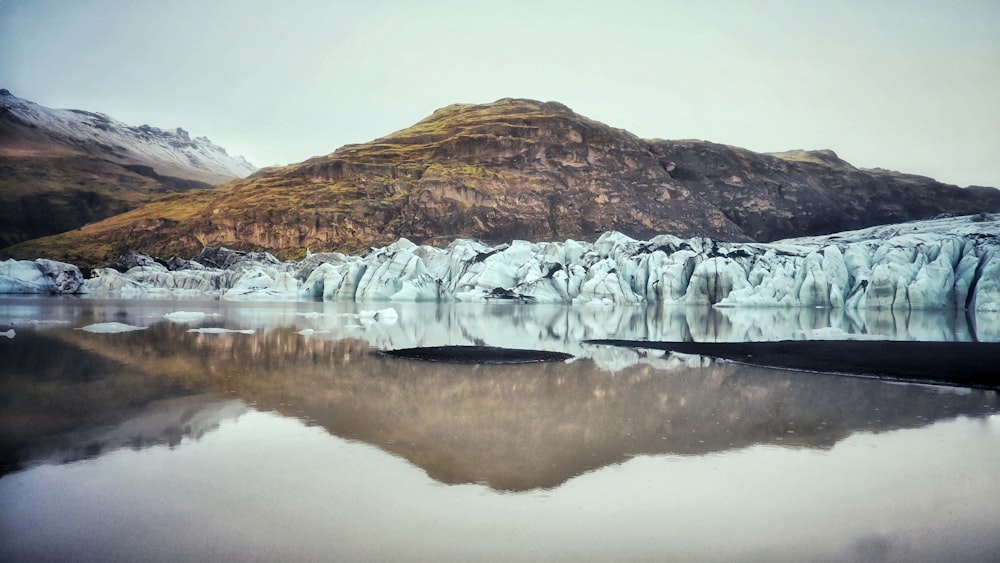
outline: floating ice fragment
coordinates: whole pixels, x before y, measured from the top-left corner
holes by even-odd
[[[315,312],[299,312],[295,315],[301,316],[308,319],[316,319],[325,315],[323,313]]]
[[[105,323],[98,323],[85,326],[80,330],[93,333],[120,333],[140,330],[144,330],[148,327],[141,327],[118,322],[107,322]]]
[[[3,336],[8,338],[11,339],[15,337],[15,333],[14,329],[10,329],[4,332],[0,332],[0,336]]]
[[[331,331],[327,330],[316,330],[309,328],[307,328],[297,332],[299,334],[307,338],[314,335],[318,335],[331,334]]]
[[[211,334],[227,334],[232,333],[249,334],[253,334],[256,332],[252,329],[229,329],[218,327],[204,327],[202,328],[188,329],[188,332],[192,333]]]
[[[392,323],[396,321],[399,316],[397,311],[391,307],[375,311],[367,310],[363,310],[359,312],[359,317],[363,319],[371,319],[382,322]]]
[[[180,311],[164,314],[163,317],[174,322],[195,322],[203,320],[207,315],[203,312]]]

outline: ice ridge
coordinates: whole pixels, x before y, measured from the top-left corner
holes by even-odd
[[[175,261],[173,269],[151,260],[123,272],[108,268],[98,270],[80,285],[80,292],[126,298],[160,294],[206,294],[234,300],[344,300],[361,302],[484,301],[504,300],[596,306],[650,303],[728,307],[816,307],[848,309],[939,309],[1000,310],[1000,218],[981,215],[914,222],[821,236],[791,239],[772,243],[736,243],[662,235],[641,242],[618,232],[606,232],[594,243],[574,241],[533,243],[522,240],[496,246],[459,238],[445,248],[417,245],[405,239],[356,257],[335,253],[314,254],[300,262],[284,262],[266,254],[245,254],[213,248],[213,256],[228,252],[225,268],[210,267],[196,261]],[[34,263],[0,263],[0,291],[15,292],[25,284],[5,280],[4,272],[28,271]],[[46,276],[35,272],[36,281]]]

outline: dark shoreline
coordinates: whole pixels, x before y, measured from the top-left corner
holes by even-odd
[[[695,354],[772,368],[829,373],[922,383],[1000,390],[1000,342],[939,342],[862,340],[814,340],[759,342],[666,342],[604,339],[584,341],[590,344],[656,349],[688,354]]]

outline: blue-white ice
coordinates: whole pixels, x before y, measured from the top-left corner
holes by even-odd
[[[0,294],[71,294],[85,291],[83,275],[77,267],[60,262],[44,259],[38,259],[33,261],[11,260],[0,261]]]
[[[219,327],[202,327],[198,328],[189,329],[186,331],[190,333],[209,334],[214,334],[218,335],[227,334],[253,334],[256,332],[252,329],[231,329]]]
[[[108,334],[130,332],[140,330],[144,330],[149,327],[138,326],[117,322],[106,322],[102,323],[96,323],[84,326],[80,329],[86,332]]]
[[[282,262],[268,255],[251,255],[226,269],[208,268],[194,262],[174,271],[152,261],[123,273],[110,269],[97,269],[93,278],[81,283],[78,290],[97,296],[121,297],[211,295],[230,300],[340,300],[361,302],[484,301],[504,300],[596,306],[650,303],[728,307],[819,307],[848,310],[889,309],[896,311],[931,309],[1000,311],[1000,218],[982,215],[921,221],[769,243],[726,243],[703,238],[683,239],[665,234],[642,242],[616,232],[605,233],[594,243],[573,241],[540,243],[520,241],[494,246],[471,240],[456,240],[446,248],[419,246],[405,239],[358,256],[329,253],[313,255],[300,262]],[[30,262],[7,263],[5,269],[29,271],[25,279],[38,280]],[[20,282],[5,282],[0,268],[0,291],[18,289]]]

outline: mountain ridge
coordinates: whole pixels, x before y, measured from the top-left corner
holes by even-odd
[[[0,89],[0,247],[77,228],[83,225],[136,208],[159,194],[204,189],[247,175],[256,168],[241,157],[232,157],[222,148],[203,137],[192,138],[183,128],[167,131],[147,125],[133,127],[101,113],[74,109],[51,109],[15,96],[5,89]]]
[[[445,244],[458,237],[488,241],[590,239],[612,229],[640,239],[666,233],[681,236],[705,236],[721,240],[766,242],[793,236],[820,234],[950,214],[1000,211],[1000,191],[990,188],[960,188],[917,176],[854,167],[830,151],[795,151],[767,154],[705,141],[645,139],[580,115],[560,103],[506,97],[490,104],[455,104],[441,108],[415,124],[366,143],[346,145],[329,154],[284,166],[263,169],[210,191],[168,196],[130,213],[87,226],[79,231],[18,246],[10,254],[25,256],[71,257],[94,265],[109,262],[129,248],[161,256],[194,256],[205,247],[224,246],[239,250],[266,250],[283,257],[299,258],[309,250],[357,252],[405,237],[421,244]]]
[[[76,109],[59,109],[49,108],[15,96],[7,89],[0,89],[0,121],[7,135],[15,137],[12,141],[0,142],[0,151],[16,150],[17,135],[27,129],[39,137],[43,137],[51,143],[63,145],[71,151],[79,151],[120,164],[146,165],[157,169],[159,174],[215,185],[246,176],[257,169],[241,156],[230,156],[224,148],[213,143],[206,137],[191,137],[187,131],[179,127],[171,131],[148,125],[130,126],[103,113]]]

